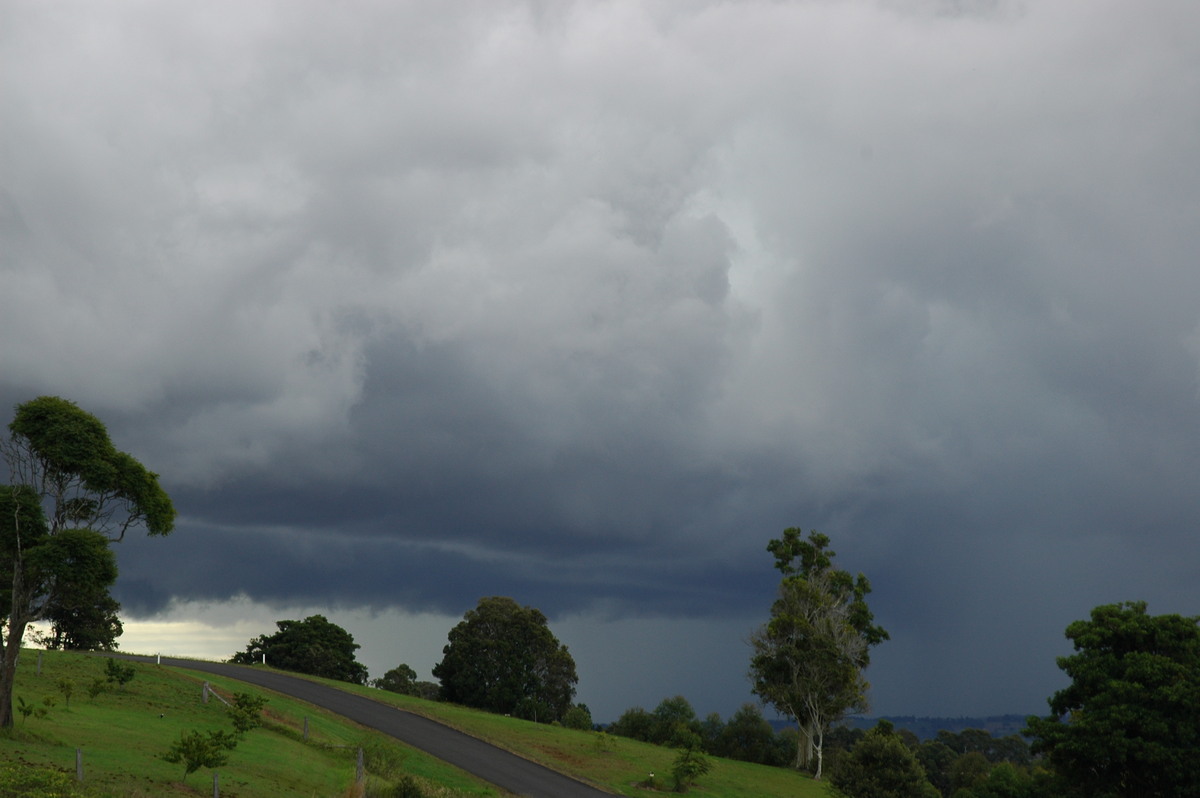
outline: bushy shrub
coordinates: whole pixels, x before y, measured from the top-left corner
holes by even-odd
[[[712,764],[711,760],[704,756],[698,747],[689,747],[681,749],[672,766],[672,773],[674,780],[674,791],[679,792],[686,792],[689,786],[695,783],[698,778],[711,770]]]
[[[65,773],[51,770],[9,765],[0,769],[0,795],[4,798],[83,798],[84,794],[79,791],[72,776]]]
[[[116,684],[122,688],[134,678],[136,672],[132,665],[123,665],[115,659],[109,658],[106,664],[106,677],[109,682]]]

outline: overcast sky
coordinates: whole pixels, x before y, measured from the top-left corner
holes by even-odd
[[[1070,651],[1062,630],[1099,603],[1145,599],[1154,613],[1200,614],[1200,381],[1200,4],[1179,2],[920,0],[757,2],[44,2],[4,0],[0,14],[0,408],[48,393],[71,399],[106,421],[117,445],[160,474],[181,515],[170,539],[128,538],[119,548],[127,649],[228,656],[281,619],[320,612],[351,630],[374,677],[404,660],[427,679],[451,626],[484,595],[506,595],[543,610],[580,665],[579,695],[602,721],[682,692],[700,712],[731,713],[749,697],[746,636],[766,618],[778,580],[765,544],[792,525],[829,534],[840,566],[871,578],[876,619],[891,632],[869,669],[874,714],[963,715],[1040,712],[1063,679],[1053,659]]]

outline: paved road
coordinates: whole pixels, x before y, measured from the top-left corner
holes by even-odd
[[[528,798],[611,798],[612,794],[588,785],[427,718],[364,697],[315,682],[253,667],[162,657],[162,665],[212,673],[268,688],[326,709],[368,727],[375,729],[458,767],[509,792]],[[154,662],[154,657],[126,657],[130,659]]]

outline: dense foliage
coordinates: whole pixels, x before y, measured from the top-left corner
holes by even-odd
[[[851,798],[938,798],[939,792],[927,779],[924,770],[910,748],[885,720],[870,731],[839,761],[830,781],[837,794]]]
[[[485,597],[449,633],[443,659],[433,668],[433,676],[441,681],[443,700],[498,713],[509,714],[542,722],[560,721],[570,706],[578,679],[573,658],[550,631],[546,617],[537,609],[520,605],[510,597]]]
[[[350,633],[320,615],[313,615],[301,621],[293,620],[276,621],[278,632],[252,639],[245,650],[234,655],[230,662],[242,664],[262,663],[265,655],[266,664],[278,668],[358,684],[367,684],[367,668],[355,659],[355,651],[360,648]]]
[[[1177,797],[1200,795],[1200,638],[1200,618],[1172,615],[1150,616],[1143,601],[1100,606],[1092,610],[1090,620],[1074,622],[1065,630],[1077,653],[1058,659],[1059,666],[1072,680],[1071,684],[1050,698],[1050,716],[1029,718],[1027,732],[1033,739],[1033,752],[1045,755],[1061,779],[1061,794],[1096,798]]]
[[[406,695],[418,695],[417,676],[415,670],[405,663],[401,663],[400,665],[386,672],[383,677],[371,680],[371,685],[375,688]]]

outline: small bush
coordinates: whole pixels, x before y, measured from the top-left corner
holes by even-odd
[[[381,739],[372,738],[360,742],[363,753],[363,761],[364,767],[369,774],[391,782],[402,774],[405,757],[398,747]]]
[[[709,772],[712,766],[711,761],[696,747],[682,748],[672,766],[672,773],[674,780],[674,791],[683,793],[701,776]]]
[[[115,684],[122,688],[132,680],[136,673],[133,665],[123,665],[115,659],[109,658],[106,664],[106,673],[107,681]]]
[[[69,709],[71,697],[74,691],[75,684],[73,680],[65,677],[58,679],[57,686],[60,693],[64,696],[66,708]]]
[[[183,734],[162,757],[167,762],[185,764],[185,770],[183,778],[185,782],[188,775],[202,767],[209,768],[218,768],[228,761],[228,752],[237,746],[237,737],[233,733],[221,731],[210,731],[206,733],[192,731]]]
[[[267,698],[246,693],[234,693],[232,704],[226,710],[237,732],[243,734],[262,725],[261,714],[262,710],[268,702]]]
[[[79,791],[72,776],[57,771],[10,765],[0,768],[0,796],[7,798],[82,798],[84,794]]]

